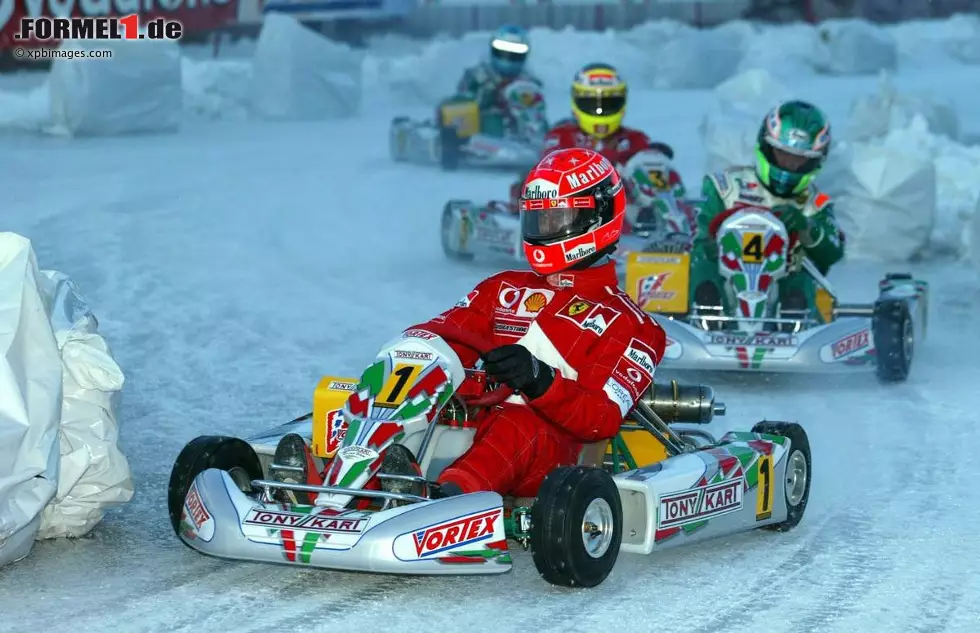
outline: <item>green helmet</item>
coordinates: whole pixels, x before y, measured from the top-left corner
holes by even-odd
[[[763,185],[776,196],[783,197],[795,196],[805,191],[826,160],[831,144],[830,126],[824,114],[814,105],[800,101],[789,101],[776,106],[766,115],[758,134],[756,147],[757,173]]]

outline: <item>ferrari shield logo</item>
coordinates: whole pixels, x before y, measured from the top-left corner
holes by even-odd
[[[590,309],[593,306],[589,303],[584,301],[576,301],[568,308],[567,313],[570,316],[575,316],[580,314]]]

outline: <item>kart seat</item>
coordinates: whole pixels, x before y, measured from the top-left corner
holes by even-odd
[[[579,465],[595,467],[596,468],[602,468],[605,460],[605,456],[608,448],[609,440],[600,440],[602,441],[584,445],[580,453],[579,460]]]

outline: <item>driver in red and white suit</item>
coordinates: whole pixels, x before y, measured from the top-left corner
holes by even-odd
[[[561,120],[546,134],[543,155],[558,149],[587,148],[598,152],[610,161],[627,181],[634,176],[621,172],[629,160],[641,151],[650,150],[661,153],[671,161],[674,156],[673,149],[665,143],[653,141],[642,131],[624,126],[623,122],[626,112],[628,89],[626,82],[612,65],[605,64],[588,64],[576,74],[571,89],[572,118]],[[682,199],[686,193],[680,173],[673,169],[661,176],[663,183],[657,183],[657,190],[669,190]],[[522,183],[518,180],[511,187],[511,203],[516,209]],[[636,192],[626,189],[627,202],[635,202]],[[628,221],[623,228],[627,233],[631,228]]]
[[[483,368],[490,378],[519,391],[500,406],[485,411],[471,448],[440,475],[438,497],[487,490],[514,496],[535,496],[545,476],[559,465],[575,465],[583,445],[614,437],[624,418],[652,382],[665,348],[665,332],[619,288],[615,265],[609,256],[615,249],[624,224],[626,196],[620,177],[610,161],[591,149],[563,149],[549,154],[527,175],[520,200],[524,249],[533,271],[505,271],[481,282],[453,308],[428,322],[456,325],[500,345],[485,355]],[[473,366],[480,359],[469,347],[453,346],[464,366]],[[425,329],[427,322],[406,329]]]

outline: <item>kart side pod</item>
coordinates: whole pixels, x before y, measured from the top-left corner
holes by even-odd
[[[707,385],[699,384],[680,385],[675,379],[669,382],[652,385],[642,399],[657,415],[660,419],[667,423],[679,423],[708,424],[712,422],[715,415],[724,415],[727,407],[721,402],[716,403],[713,389]]]

